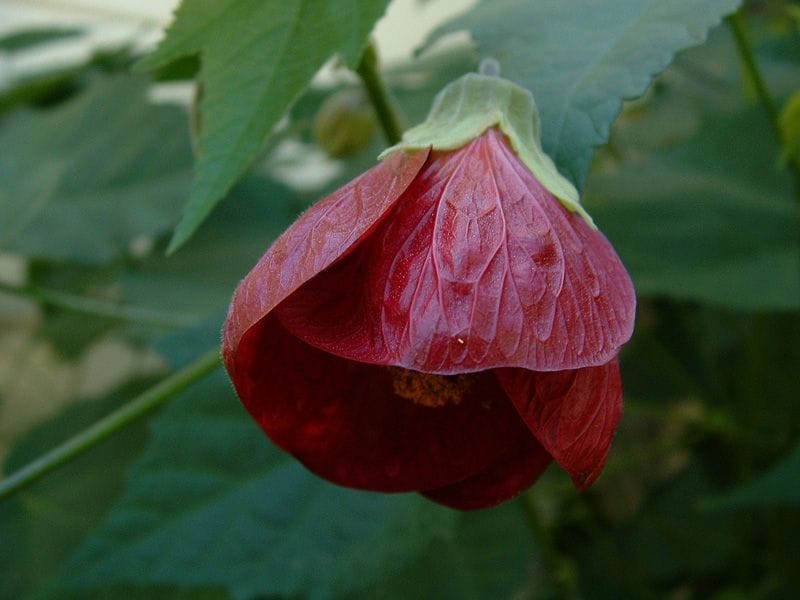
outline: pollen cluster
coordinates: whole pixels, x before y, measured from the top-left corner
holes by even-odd
[[[466,375],[460,375],[446,376],[419,372],[396,367],[390,367],[394,393],[398,396],[412,401],[417,404],[433,408],[439,408],[449,404],[456,405],[461,402],[471,386],[470,378]]]

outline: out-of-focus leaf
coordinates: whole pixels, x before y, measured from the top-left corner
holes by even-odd
[[[11,33],[0,37],[0,52],[5,52],[12,53],[30,49],[36,46],[75,37],[84,32],[79,28],[60,28],[50,28],[32,29]]]
[[[112,584],[172,584],[182,586],[212,585],[226,588],[235,599],[271,595],[325,597],[357,590],[405,567],[423,553],[432,540],[452,534],[456,514],[414,495],[385,495],[348,490],[330,485],[312,475],[289,456],[272,447],[238,402],[224,374],[220,372],[173,400],[153,422],[151,443],[129,472],[127,490],[106,519],[74,554],[62,574],[61,590],[85,590]]]
[[[43,311],[43,317],[40,327],[36,330],[37,335],[48,340],[64,359],[70,360],[78,358],[92,343],[105,334],[117,328],[119,324],[112,319],[101,317],[91,317],[81,314],[67,311],[47,309]]]
[[[577,557],[580,568],[581,588],[587,597],[601,599],[662,597],[654,590],[688,575],[712,574],[726,565],[735,549],[737,538],[732,515],[708,515],[697,510],[697,501],[710,491],[709,479],[698,466],[692,466],[654,495],[637,516],[627,523],[605,529],[591,540],[582,539],[574,540],[570,550]]]
[[[679,50],[702,43],[710,28],[739,5],[739,0],[603,0],[485,0],[467,13],[437,28],[427,41],[426,46],[447,33],[466,29],[470,32],[482,57],[492,56],[500,62],[503,76],[532,90],[541,116],[543,145],[563,173],[581,189],[588,169],[594,147],[606,141],[612,123],[620,112],[622,100],[639,96],[647,89],[653,77],[667,67]]]
[[[781,160],[785,163],[794,160],[800,169],[800,91],[798,91],[788,100],[781,113],[779,122],[782,134],[782,143]]]
[[[23,112],[10,117],[0,129],[0,249],[35,257],[91,263],[102,263],[126,254],[132,241],[140,236],[158,234],[173,225],[189,183],[191,157],[185,117],[178,108],[151,105],[145,98],[148,82],[142,78],[116,76],[99,80],[84,93],[67,104],[47,112]]]
[[[122,490],[124,469],[145,446],[146,429],[143,423],[136,423],[120,432],[97,448],[85,454],[0,504],[0,598],[26,598],[43,589],[87,532],[100,521],[108,508]],[[4,472],[8,475],[105,415],[151,384],[151,379],[125,385],[106,399],[78,403],[68,408],[61,414],[33,430],[19,441],[5,461]]]
[[[772,469],[756,479],[726,494],[708,499],[703,503],[706,508],[714,510],[723,510],[756,507],[785,506],[800,506],[800,443],[791,451],[791,453]]]
[[[181,57],[200,52],[202,63],[200,78],[205,87],[201,107],[203,118],[200,142],[200,156],[188,204],[170,246],[173,250],[185,243],[255,157],[269,133],[327,59],[337,53],[353,68],[359,60],[365,39],[384,10],[389,0],[335,0],[324,5],[308,0],[224,0],[224,1],[182,2],[164,39],[155,51],[140,64],[142,68],[156,68]]]
[[[204,348],[211,348],[220,344],[223,324],[227,311],[219,311],[194,325],[178,331],[168,333],[152,338],[150,343],[151,347],[165,357],[172,368],[177,369],[184,367],[196,359],[199,351]]]
[[[84,62],[72,65],[51,65],[46,63],[34,71],[22,71],[15,76],[7,78],[0,90],[0,115],[26,105],[48,108],[67,100],[88,86],[98,78],[112,74],[129,73],[131,64],[134,59],[133,51],[126,46],[116,48],[98,49]]]
[[[56,104],[68,98],[80,90],[80,81],[86,73],[85,68],[63,68],[36,74],[17,81],[8,89],[0,91],[0,115],[24,105],[47,105]]]
[[[272,241],[305,206],[288,188],[261,177],[248,176],[235,186],[226,202],[212,215],[207,224],[181,253],[167,258],[158,244],[145,257],[93,266],[34,261],[30,272],[31,284],[37,287],[64,292],[108,304],[135,308],[135,313],[159,315],[160,324],[147,319],[90,316],[53,307],[46,308],[44,321],[38,333],[52,342],[64,356],[75,356],[97,337],[111,332],[120,333],[136,343],[146,342],[166,332],[195,324],[201,326],[217,318],[216,331],[209,331],[204,340],[215,338],[218,343],[221,320],[219,316],[227,305],[235,287]],[[196,357],[197,347],[186,347],[190,359]]]
[[[165,258],[158,249],[149,257],[124,270],[117,280],[127,301],[140,306],[171,307],[182,312],[203,315],[214,313],[226,307],[237,284],[255,264],[275,237],[284,229],[304,206],[288,188],[262,177],[250,176],[243,179],[229,195],[228,199],[180,253]]]
[[[441,600],[479,600],[493,598],[523,598],[536,585],[537,597],[544,597],[543,581],[531,578],[539,554],[525,525],[525,520],[518,503],[511,503],[491,510],[462,514],[452,539],[434,541],[421,559],[388,579],[356,595],[355,598],[378,599],[435,598]]]
[[[32,296],[41,299],[42,320],[36,331],[36,335],[46,339],[67,359],[75,358],[97,339],[112,333],[124,335],[129,342],[138,343],[162,332],[191,325],[203,318],[201,313],[182,312],[179,307],[159,305],[157,298],[141,300],[142,306],[132,305],[124,296],[117,280],[120,272],[124,271],[129,263],[124,262],[100,267],[32,261],[29,267],[29,277],[33,284],[29,291]]]
[[[739,309],[790,309],[800,307],[800,252],[789,176],[777,166],[774,140],[768,124],[758,107],[727,116],[708,116],[697,135],[672,150],[657,153],[642,163],[630,162],[617,169],[592,175],[587,190],[586,205],[596,222],[614,244],[631,273],[639,293],[694,299]]]

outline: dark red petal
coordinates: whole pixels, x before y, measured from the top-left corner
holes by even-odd
[[[553,372],[533,372],[521,369],[501,369],[497,371],[498,378],[525,422],[547,451],[571,476],[576,487],[582,490],[590,486],[602,472],[614,434],[622,413],[622,389],[617,359],[605,365],[569,371]]]
[[[552,460],[550,456],[526,429],[516,443],[487,468],[461,482],[423,492],[427,498],[455,509],[466,510],[488,508],[497,505],[514,497],[532,485],[545,470]]]
[[[397,152],[345,186],[314,205],[277,239],[242,282],[235,293],[224,329],[223,357],[232,377],[237,367],[236,349],[241,338],[248,329],[265,316],[287,296],[308,280],[353,248],[379,223],[416,175],[427,159],[428,151],[412,153]]]
[[[403,366],[428,372],[455,373],[513,366],[546,372],[608,363],[632,333],[635,299],[631,281],[607,239],[578,216],[567,211],[527,170],[497,131],[491,130],[464,148],[433,156],[396,203],[396,208],[364,243],[339,264],[306,283],[282,305],[280,317],[289,330],[314,346],[357,360]]]
[[[395,395],[390,368],[354,362],[317,350],[288,334],[277,319],[270,315],[248,330],[239,344],[234,382],[240,397],[251,414],[275,443],[294,455],[310,469],[322,477],[342,485],[385,492],[414,491],[436,487],[463,479],[484,468],[506,450],[513,432],[525,427],[492,373],[469,374],[468,390],[460,403],[432,408]]]

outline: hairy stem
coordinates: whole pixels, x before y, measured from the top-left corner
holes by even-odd
[[[0,500],[4,499],[36,481],[48,473],[69,462],[118,431],[161,406],[168,400],[217,368],[220,364],[219,349],[214,349],[203,355],[192,363],[159,383],[84,430],[4,479],[0,483]]]
[[[389,145],[393,145],[399,142],[402,136],[402,130],[399,119],[394,109],[385,85],[380,76],[378,65],[377,53],[374,45],[371,41],[365,49],[361,60],[356,70],[361,79],[384,133],[386,139]]]

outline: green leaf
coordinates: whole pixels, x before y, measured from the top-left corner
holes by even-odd
[[[776,155],[762,149],[776,147],[767,121],[757,106],[732,115],[707,117],[696,135],[676,148],[660,152],[642,163],[633,162],[590,177],[585,204],[601,229],[612,241],[633,277],[638,293],[699,300],[739,309],[792,309],[800,306],[800,256],[789,176],[777,166]]]
[[[185,243],[255,157],[267,136],[326,60],[338,53],[351,68],[359,61],[363,44],[375,22],[383,13],[388,0],[335,0],[322,5],[312,0],[205,0],[181,3],[166,36],[154,53],[140,63],[140,68],[155,68],[181,57],[201,52],[200,80],[203,84],[201,150],[189,201],[169,247],[172,252]]]
[[[178,108],[152,105],[145,99],[149,81],[139,77],[115,76],[100,79],[83,93],[69,102],[47,112],[23,112],[12,115],[0,129],[0,249],[40,258],[88,263],[103,263],[127,254],[134,238],[162,233],[173,224],[190,179],[191,155],[185,117]]]
[[[704,503],[704,508],[715,510],[726,510],[756,507],[791,506],[796,507],[800,506],[800,449],[799,443],[787,457],[766,473],[754,480],[726,494],[708,499]]]
[[[527,597],[526,588],[536,583],[538,593],[542,596],[541,581],[531,580],[531,569],[536,566],[538,555],[518,503],[511,503],[494,509],[461,515],[455,534],[451,539],[436,540],[421,559],[387,580],[355,596],[359,598],[378,599],[435,598],[441,600],[459,600]]]
[[[144,447],[146,436],[145,424],[140,422],[132,425],[98,447],[0,504],[0,597],[7,598],[31,597],[34,591],[41,590],[56,573],[83,537],[97,524],[122,490],[124,469]],[[144,380],[125,385],[104,399],[81,402],[71,406],[54,418],[35,428],[16,444],[5,461],[4,473],[13,472],[121,405],[132,396],[148,387],[154,381]]]
[[[164,256],[163,245],[158,244],[145,257],[91,266],[33,261],[29,273],[31,285],[38,289],[62,292],[113,308],[120,306],[119,317],[97,316],[48,306],[36,335],[47,338],[64,356],[75,357],[100,336],[112,334],[122,335],[135,343],[145,342],[170,330],[194,324],[201,325],[210,317],[215,327],[202,341],[209,341],[197,347],[194,340],[187,340],[184,355],[190,360],[196,357],[197,349],[219,342],[220,325],[235,286],[255,263],[271,242],[306,205],[288,188],[262,177],[247,176],[234,187],[225,203],[210,218],[207,223],[179,254],[169,257]],[[159,323],[150,320],[148,315],[155,316]]]
[[[445,34],[466,29],[471,33],[480,55],[494,57],[500,62],[503,76],[520,84],[532,91],[541,116],[543,146],[562,172],[581,190],[592,157],[593,147],[606,141],[612,123],[620,112],[622,100],[638,97],[646,90],[654,76],[666,68],[679,50],[704,42],[708,30],[739,5],[739,0],[603,0],[538,0],[485,0],[467,13],[437,28],[425,43],[426,47]]]
[[[237,284],[255,264],[273,240],[305,206],[287,187],[262,177],[247,176],[234,187],[227,200],[180,253],[166,258],[158,251],[122,272],[117,281],[127,302],[144,307],[169,306],[172,310],[199,315],[208,315],[226,307]]]
[[[36,46],[71,38],[81,35],[84,31],[79,28],[71,28],[58,27],[54,28],[38,28],[15,32],[0,37],[0,52],[5,52],[12,53],[30,49]]]
[[[420,555],[432,540],[450,534],[456,514],[414,495],[386,495],[354,491],[332,486],[310,474],[292,458],[272,447],[232,393],[225,375],[219,372],[170,403],[153,423],[151,444],[129,472],[127,490],[103,524],[79,548],[63,572],[61,590],[85,590],[111,584],[172,584],[180,586],[214,585],[226,588],[234,598],[274,595],[303,595],[323,597],[354,591],[404,567]]]

